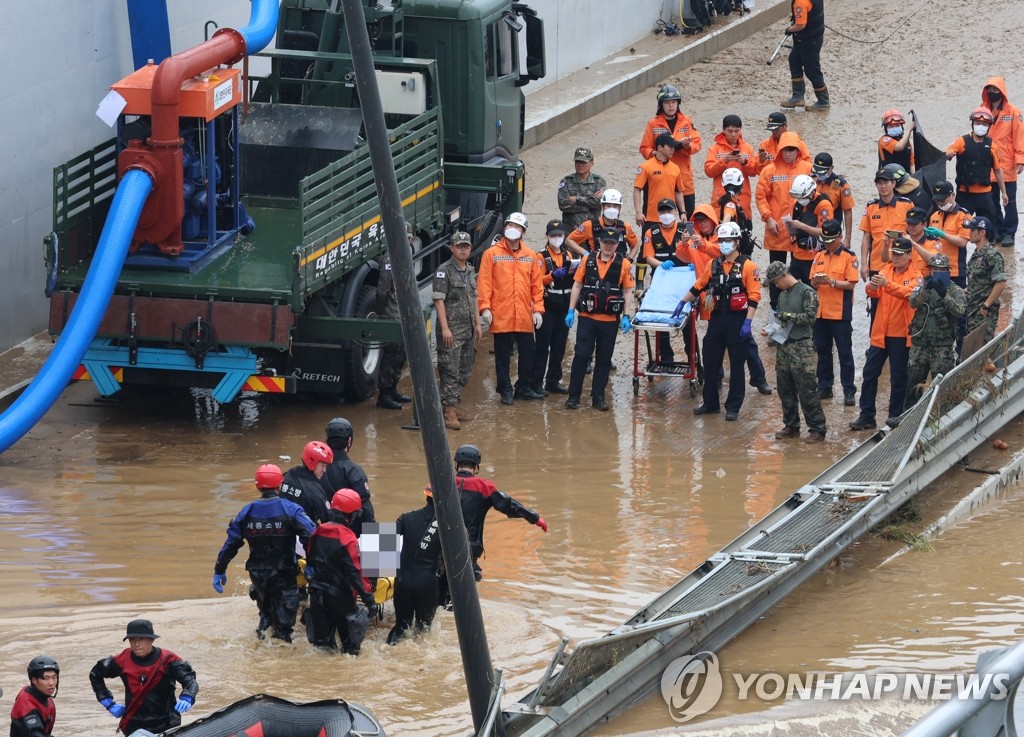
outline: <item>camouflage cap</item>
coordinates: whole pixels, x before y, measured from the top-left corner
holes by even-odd
[[[950,270],[950,261],[948,256],[943,253],[935,253],[929,260],[928,265],[930,269]]]
[[[472,245],[472,237],[468,232],[462,231],[458,231],[453,234],[451,241],[451,246],[462,245]]]
[[[574,153],[574,160],[577,161],[589,162],[594,160],[593,154],[590,148],[584,147],[578,147]]]
[[[769,264],[766,271],[765,284],[770,284],[776,280],[789,273],[789,266],[785,262],[777,261]]]

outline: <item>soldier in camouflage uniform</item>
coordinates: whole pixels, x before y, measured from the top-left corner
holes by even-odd
[[[938,253],[931,256],[928,265],[930,276],[911,293],[909,303],[916,311],[910,325],[911,344],[908,361],[908,384],[906,406],[912,406],[920,396],[920,387],[928,377],[930,371],[932,377],[947,374],[957,362],[954,348],[958,321],[966,310],[967,300],[964,290],[950,281],[950,259],[944,254]]]
[[[964,226],[970,229],[969,241],[977,247],[967,264],[967,320],[966,331],[969,333],[981,325],[985,325],[985,343],[994,338],[1000,304],[998,300],[1007,282],[1003,257],[989,240],[994,237],[994,227],[988,217],[975,217],[964,222]]]
[[[800,436],[800,412],[801,406],[810,432],[803,442],[808,443],[824,442],[826,436],[826,421],[817,387],[815,353],[811,337],[818,309],[818,301],[815,289],[796,279],[789,271],[788,265],[783,262],[773,262],[768,266],[765,283],[780,290],[776,319],[789,330],[784,343],[778,346],[776,358],[777,390],[782,404],[784,427],[775,433],[776,439],[793,438]]]
[[[473,246],[470,233],[459,231],[454,234],[451,241],[452,258],[442,264],[437,271],[433,282],[432,293],[437,315],[437,355],[441,397],[445,424],[448,429],[459,430],[463,422],[472,418],[457,407],[461,400],[460,390],[468,384],[471,375],[475,353],[475,342],[481,341],[482,331],[477,305],[477,290],[476,273],[468,261]]]
[[[382,357],[378,375],[378,395],[377,406],[385,409],[396,410],[402,409],[403,405],[412,401],[411,397],[402,394],[397,391],[397,385],[407,361],[404,343],[388,343],[382,345]],[[379,262],[379,267],[375,311],[381,317],[392,319],[399,319],[399,312],[396,288],[389,255],[385,252]],[[411,226],[407,224],[407,239],[411,249],[413,238]]]
[[[581,147],[576,149],[574,154],[575,172],[564,177],[558,185],[557,202],[562,214],[562,219],[570,233],[586,221],[597,218],[600,214],[601,206],[600,199],[606,187],[605,179],[600,175],[591,173],[594,158],[590,148]]]

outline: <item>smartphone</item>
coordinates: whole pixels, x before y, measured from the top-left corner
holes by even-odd
[[[693,236],[695,232],[694,225],[692,221],[686,221],[684,225],[684,229],[688,236]]]
[[[886,233],[891,239],[895,239],[903,236],[902,231],[894,230],[887,230]]]
[[[737,156],[740,154],[740,150],[737,148],[738,149],[733,149],[731,153],[733,156]]]

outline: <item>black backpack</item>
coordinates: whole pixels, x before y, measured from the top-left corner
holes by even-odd
[[[712,0],[684,0],[683,11],[683,22],[687,30],[691,29],[696,32],[712,24],[714,16],[714,10],[712,6]]]

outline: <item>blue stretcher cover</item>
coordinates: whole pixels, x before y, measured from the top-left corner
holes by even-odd
[[[679,327],[687,321],[685,316],[673,318],[672,314],[685,294],[695,284],[696,274],[691,266],[678,266],[670,270],[654,269],[651,286],[644,293],[642,302],[632,322],[637,325],[651,324],[669,327]]]

